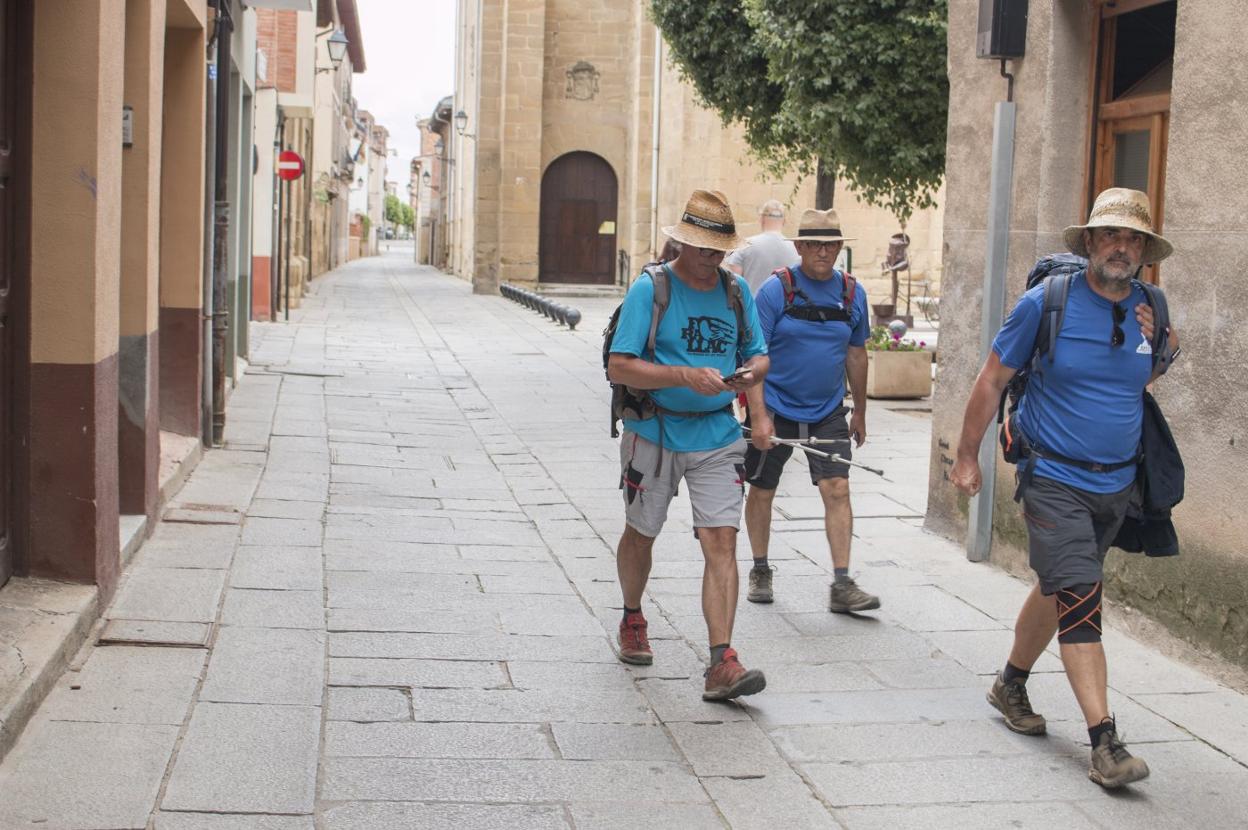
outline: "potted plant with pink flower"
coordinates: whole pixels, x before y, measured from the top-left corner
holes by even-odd
[[[894,333],[884,326],[874,326],[865,345],[868,357],[867,396],[871,398],[900,399],[928,397],[931,393],[931,353],[926,348],[926,342],[906,338],[899,332]]]

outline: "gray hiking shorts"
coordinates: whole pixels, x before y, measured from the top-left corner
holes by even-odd
[[[1042,593],[1049,596],[1061,589],[1103,582],[1103,564],[1106,554],[1122,522],[1135,487],[1134,483],[1118,493],[1103,494],[1090,492],[1042,476],[1034,476],[1023,495],[1023,514],[1028,530],[1030,567],[1038,574]]]
[[[661,454],[659,446],[626,429],[620,440],[621,477],[620,486],[623,491],[627,524],[646,537],[657,537],[666,519],[671,500],[677,495],[680,482],[685,481],[689,492],[694,527],[731,527],[739,530],[744,488],[744,466],[745,440],[739,440],[720,449],[697,452],[680,452],[664,449]]]

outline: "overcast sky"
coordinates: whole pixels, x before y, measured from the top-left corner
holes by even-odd
[[[407,163],[419,150],[419,133],[415,119],[429,117],[438,100],[453,93],[454,74],[455,0],[357,0],[367,71],[354,77],[353,92],[360,105],[372,113],[380,124],[389,130],[391,147],[398,148],[398,157],[389,164],[388,178],[401,186],[406,183]]]

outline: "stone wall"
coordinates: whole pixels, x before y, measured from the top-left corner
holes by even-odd
[[[1185,458],[1188,496],[1174,513],[1183,552],[1176,560],[1151,560],[1111,550],[1106,581],[1111,596],[1134,604],[1194,641],[1248,666],[1248,520],[1236,505],[1248,482],[1242,411],[1247,396],[1239,350],[1248,348],[1243,273],[1246,267],[1248,198],[1240,188],[1211,189],[1211,183],[1243,181],[1245,160],[1225,150],[1248,142],[1248,115],[1223,103],[1241,98],[1248,89],[1245,73],[1227,69],[1246,65],[1236,45],[1248,35],[1248,20],[1226,16],[1210,5],[1180,3],[1166,175],[1165,232],[1177,251],[1162,267],[1162,280],[1183,345],[1183,356],[1155,388]],[[973,58],[977,0],[951,0],[949,19],[950,112],[939,382],[935,398],[928,527],[960,539],[965,533],[967,503],[947,481],[967,396],[978,369],[987,194],[994,102],[1006,97],[997,64]],[[1006,308],[1011,308],[1037,255],[1061,249],[1061,229],[1084,219],[1090,114],[1089,75],[1093,10],[1081,0],[1061,0],[1052,4],[1031,4],[1025,59],[1015,63],[1018,116]],[[998,463],[993,561],[1018,570],[1025,567],[1025,531],[1012,500],[1013,469]]]

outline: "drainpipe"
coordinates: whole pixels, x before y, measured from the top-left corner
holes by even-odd
[[[213,303],[212,283],[214,270],[213,195],[205,186],[203,206],[203,263],[201,277],[200,340],[201,354],[201,372],[200,439],[205,448],[212,446],[213,381],[212,342],[213,335],[211,326]],[[215,171],[215,135],[216,109],[212,106],[205,106],[205,153],[204,182],[210,181]],[[217,27],[216,22],[207,49],[207,77],[206,102],[216,101],[218,83],[217,74]]]
[[[652,161],[650,202],[651,220],[651,261],[657,261],[661,247],[658,243],[659,221],[658,215],[659,187],[661,94],[662,90],[661,75],[663,42],[661,32],[656,25],[655,30],[654,61],[652,89]],[[633,275],[629,274],[626,278],[631,281]]]
[[[228,168],[229,86],[233,25],[228,6],[229,0],[216,0],[217,14],[217,64],[214,171],[214,204],[212,298],[212,445],[222,445],[225,421],[226,341],[229,323],[229,313],[226,294],[228,257],[228,235],[230,220],[230,207],[228,189]]]
[[[279,106],[273,145],[273,214],[272,218],[270,284],[269,288],[270,296],[270,321],[277,321],[279,291],[282,269],[282,218],[284,205],[282,181],[277,174],[277,163],[280,152],[284,149],[285,121],[284,111]]]

